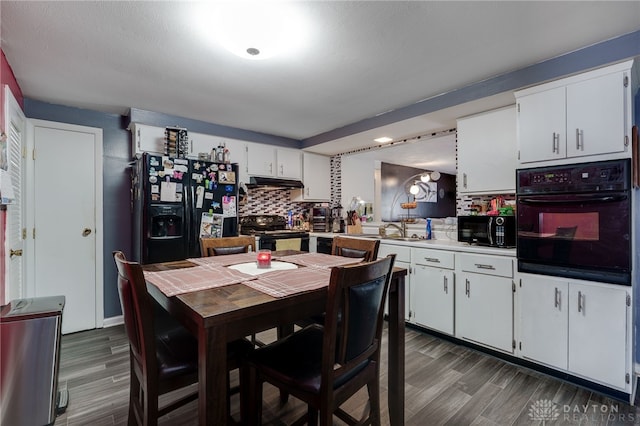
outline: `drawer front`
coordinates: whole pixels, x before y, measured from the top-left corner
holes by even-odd
[[[380,244],[378,254],[378,258],[382,258],[388,256],[386,255],[396,253],[396,262],[404,262],[411,263],[411,248],[407,246],[394,245],[390,244]]]
[[[454,252],[444,251],[446,250],[440,250],[417,248],[412,248],[412,260],[414,264],[430,266],[441,268],[450,269],[454,269]]]
[[[466,254],[458,254],[460,268],[464,271],[513,278],[513,258],[509,257]]]

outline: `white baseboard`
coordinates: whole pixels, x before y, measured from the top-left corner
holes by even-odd
[[[104,328],[108,327],[111,327],[119,325],[124,324],[124,320],[123,315],[103,319],[103,326]]]

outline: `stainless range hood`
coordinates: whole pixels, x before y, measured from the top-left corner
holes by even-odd
[[[278,178],[264,177],[252,176],[246,186],[249,188],[256,187],[267,187],[290,188],[305,188],[302,182],[298,180],[286,179]]]

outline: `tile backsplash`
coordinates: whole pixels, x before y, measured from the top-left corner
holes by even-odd
[[[241,199],[239,206],[239,216],[259,214],[265,214],[286,216],[290,209],[295,215],[305,212],[308,213],[310,209],[315,203],[291,202],[291,190],[283,188],[249,188],[245,199]]]

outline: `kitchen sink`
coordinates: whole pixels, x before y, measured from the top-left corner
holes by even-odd
[[[385,239],[399,241],[420,241],[424,239],[417,237],[406,237],[396,236],[390,235],[392,236],[385,236],[380,238]]]

